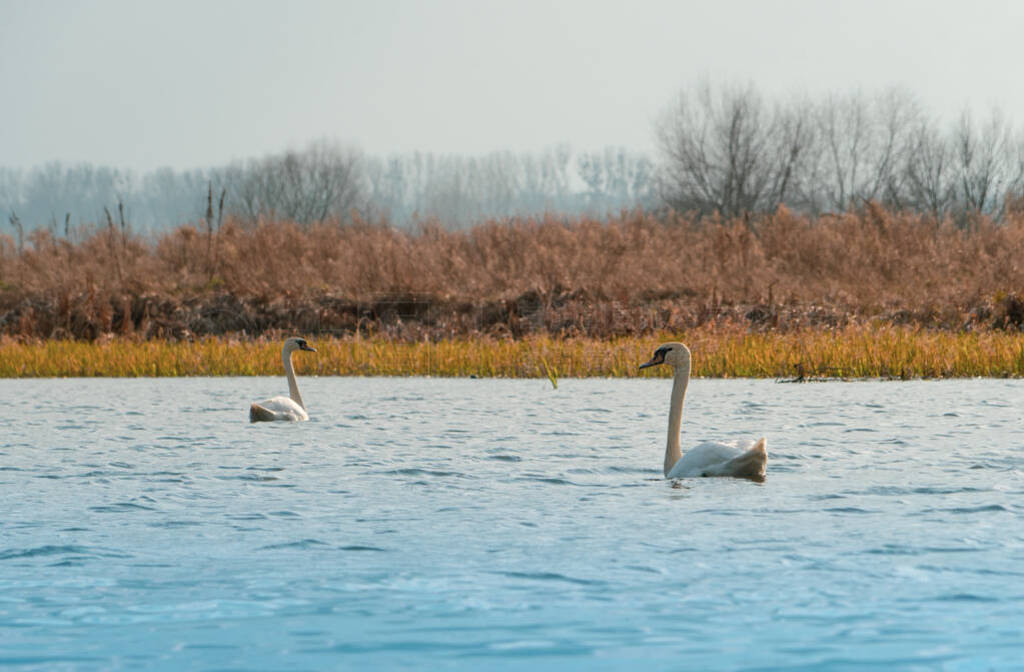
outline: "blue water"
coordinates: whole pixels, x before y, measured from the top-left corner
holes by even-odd
[[[0,667],[17,670],[638,669],[934,669],[951,670],[1024,669],[1024,382],[996,380],[779,384],[771,381],[695,380],[684,414],[683,449],[702,440],[768,436],[769,462],[764,484],[716,478],[669,483],[660,477],[670,382],[664,380],[561,380],[557,391],[546,381],[312,378],[301,380],[312,419],[308,424],[248,424],[248,402],[283,391],[281,379],[0,380]]]

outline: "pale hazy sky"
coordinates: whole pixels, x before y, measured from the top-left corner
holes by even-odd
[[[496,150],[537,151],[564,142],[581,151],[613,146],[653,152],[653,122],[681,88],[702,80],[754,84],[766,97],[905,87],[931,112],[952,118],[968,103],[983,112],[996,105],[1017,123],[1024,121],[1024,2],[1009,0],[684,0],[548,0],[363,0],[355,1],[271,0],[0,0],[0,167],[31,167],[51,160],[80,161],[137,169],[205,167],[300,146],[327,137],[374,154],[414,151],[474,154]]]

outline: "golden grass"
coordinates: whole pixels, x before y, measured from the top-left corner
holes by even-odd
[[[661,341],[685,341],[693,351],[694,375],[704,377],[847,378],[1024,377],[1024,334],[991,330],[969,333],[925,330],[907,327],[875,326],[838,329],[756,333],[738,329],[702,328],[685,333],[611,339],[557,338],[541,335],[518,339],[480,339],[414,343],[354,338],[311,340],[318,351],[316,355],[295,355],[296,370],[303,375],[404,376],[409,375],[547,378],[556,384],[558,377],[603,377],[666,376],[671,373],[665,366],[641,372],[637,368]],[[44,340],[23,342],[0,338],[0,377],[118,377],[282,375],[279,341],[251,341],[208,338],[192,342],[117,340],[97,342]]]

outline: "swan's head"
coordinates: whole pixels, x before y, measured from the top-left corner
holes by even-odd
[[[285,351],[289,353],[296,350],[300,350],[312,352],[316,352],[316,350],[310,346],[304,338],[294,337],[286,340],[284,347]]]
[[[684,344],[676,342],[664,343],[656,349],[651,359],[644,363],[638,368],[643,369],[661,364],[667,364],[676,368],[689,368],[690,364],[690,351]]]

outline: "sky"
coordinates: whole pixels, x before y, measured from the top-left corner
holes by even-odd
[[[906,88],[936,117],[954,119],[966,106],[985,112],[997,106],[1016,123],[1023,121],[1024,3],[1013,0],[563,0],[0,0],[0,167],[29,168],[51,161],[90,163],[138,170],[203,168],[329,140],[376,155],[421,151],[445,154],[481,154],[495,151],[538,152],[562,143],[584,152],[612,146],[655,153],[655,122],[681,91],[698,83],[751,84],[769,99]]]

